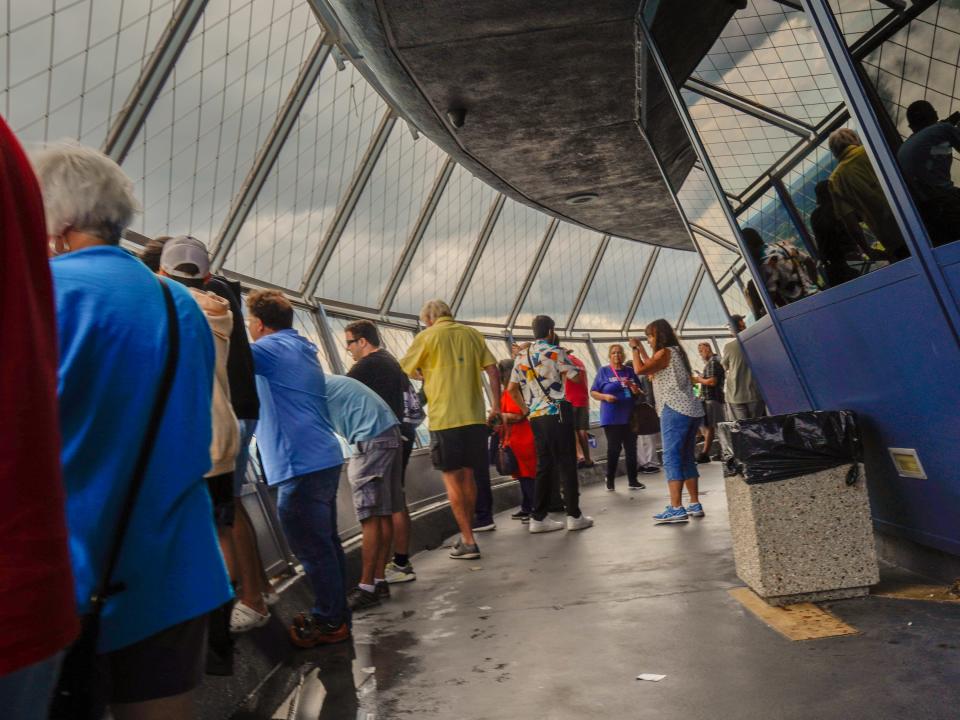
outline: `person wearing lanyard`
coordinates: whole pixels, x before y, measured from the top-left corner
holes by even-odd
[[[621,450],[624,451],[629,488],[633,491],[645,488],[637,479],[637,454],[636,437],[630,429],[630,418],[636,397],[639,393],[638,379],[632,367],[625,365],[625,351],[621,344],[613,344],[609,350],[610,365],[600,368],[591,389],[591,396],[601,402],[600,419],[607,441],[606,487],[609,492],[615,489],[614,483]]]

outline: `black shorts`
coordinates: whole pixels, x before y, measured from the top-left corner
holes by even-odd
[[[107,696],[111,703],[126,703],[141,702],[178,695],[191,690],[199,685],[204,675],[207,641],[208,613],[167,628],[127,647],[102,655],[99,659],[109,687]]]
[[[234,472],[206,478],[207,485],[213,505],[213,514],[216,527],[232,527],[234,523],[235,510],[234,499]]]
[[[431,458],[434,468],[443,472],[457,470],[463,468],[473,468],[488,462],[487,446],[488,430],[486,426],[481,424],[463,426],[435,431],[431,431]]]
[[[402,438],[402,460],[401,487],[405,486],[405,476],[414,445],[414,440],[405,436]]]

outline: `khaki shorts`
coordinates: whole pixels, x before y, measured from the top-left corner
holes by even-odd
[[[353,501],[358,520],[362,521],[374,516],[389,516],[404,509],[405,503],[402,479],[403,475],[403,455],[402,438],[396,426],[374,438],[357,442],[357,452],[349,459],[347,473],[352,490]]]

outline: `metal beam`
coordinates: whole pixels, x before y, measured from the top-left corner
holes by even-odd
[[[816,409],[815,400],[794,352],[788,336],[784,331],[778,314],[770,297],[755,260],[750,253],[732,209],[724,194],[722,186],[701,138],[681,96],[671,79],[670,73],[646,23],[641,14],[637,19],[637,24],[644,37],[653,60],[660,74],[672,102],[691,143],[701,163],[741,250],[741,254],[746,262],[755,281],[774,327],[785,349],[787,356],[810,408]],[[811,0],[804,0],[805,4]]]
[[[212,266],[215,271],[222,266],[252,208],[282,149],[304,105],[319,77],[323,65],[330,53],[331,47],[325,41],[325,36],[321,35],[315,43],[280,111],[253,164],[232,203],[228,215],[211,247]]]
[[[610,236],[604,234],[578,293],[572,310],[565,328],[568,333],[573,332],[582,309],[605,253],[610,242]]]
[[[475,245],[468,260],[463,273],[455,290],[454,296],[450,306],[455,317],[457,315],[471,280],[501,212],[506,198],[498,194],[489,211]]]
[[[783,113],[706,82],[691,77],[684,84],[684,89],[688,90],[750,116],[803,137],[809,138],[817,134],[814,126]]]
[[[320,338],[325,350],[332,368],[336,374],[345,374],[345,368],[341,357],[324,307],[322,303],[317,303],[312,314],[318,329]]]
[[[144,123],[146,117],[162,90],[169,75],[207,5],[207,0],[181,0],[156,46],[154,51],[110,129],[102,148],[103,152],[119,164],[123,162]]]
[[[656,262],[659,256],[661,247],[654,247],[640,275],[639,282],[629,305],[625,319],[621,326],[621,333],[628,333],[633,317],[636,313],[653,271]]]
[[[436,178],[434,184],[394,269],[391,274],[383,294],[378,304],[379,311],[382,315],[388,313],[404,278],[419,247],[425,232],[432,218],[456,165],[452,158],[448,156],[446,161]]]
[[[532,286],[536,275],[539,271],[546,256],[559,225],[559,220],[553,218],[549,224],[537,251],[532,264],[528,272],[506,323],[506,327],[512,330]]]
[[[308,269],[301,287],[302,294],[306,297],[312,297],[315,293],[321,277],[330,259],[365,186],[388,139],[397,119],[392,109],[388,108],[381,120],[355,173],[337,209],[333,219]]]
[[[693,282],[689,293],[682,308],[677,321],[678,332],[682,333],[691,310],[701,286],[706,270],[705,265],[701,264],[697,274]],[[721,300],[721,306],[723,305]]]
[[[693,222],[688,223],[694,234],[699,235],[726,249],[739,254],[740,250],[735,244],[706,228]]]
[[[804,222],[799,210],[793,200],[791,196],[780,178],[772,178],[772,185],[775,190],[798,234],[803,243],[808,254],[815,259],[819,261],[819,251],[808,228]]]

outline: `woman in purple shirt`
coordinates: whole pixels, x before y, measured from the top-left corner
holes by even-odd
[[[621,447],[624,451],[629,487],[633,491],[646,487],[637,480],[637,440],[630,428],[630,416],[639,390],[638,379],[632,367],[625,364],[625,352],[622,345],[614,344],[609,349],[610,364],[599,369],[591,389],[591,397],[601,402],[600,413],[600,423],[604,430],[607,442],[607,457],[606,486],[608,491],[614,491],[614,484]]]

